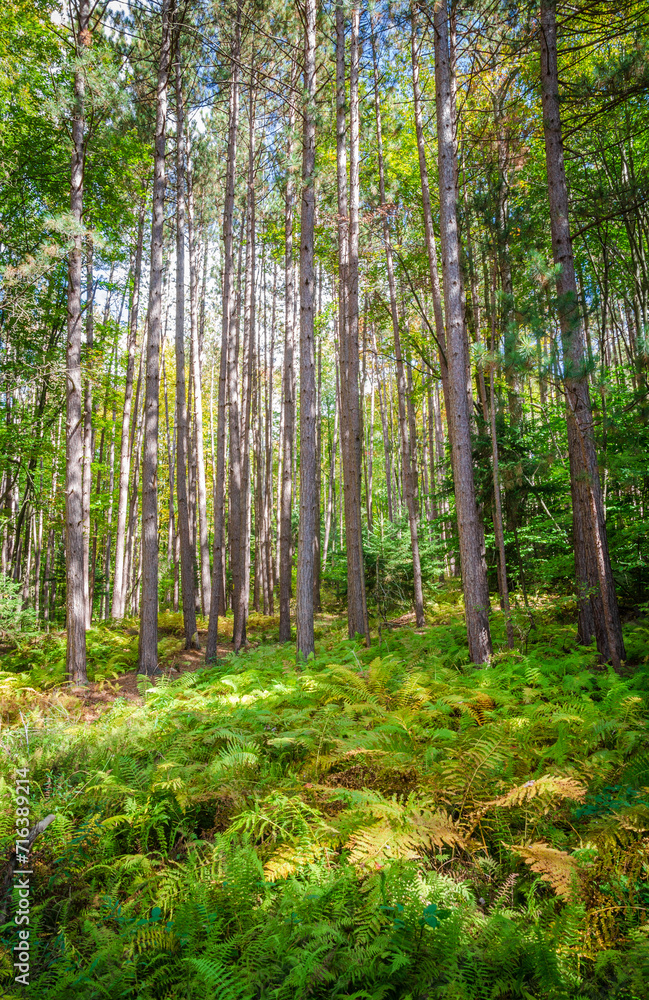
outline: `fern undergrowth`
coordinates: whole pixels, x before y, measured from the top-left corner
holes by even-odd
[[[468,663],[459,608],[439,606],[426,629],[385,631],[371,649],[341,638],[341,621],[321,621],[317,656],[297,669],[292,648],[267,641],[219,664],[151,687],[140,704],[117,699],[95,724],[81,724],[55,696],[44,698],[9,671],[2,684],[0,845],[7,857],[15,829],[14,769],[29,766],[34,816],[57,816],[31,854],[37,892],[32,902],[32,979],[28,995],[46,998],[205,998],[263,1000],[486,1000],[490,998],[645,998],[649,992],[649,630],[641,624],[628,625],[626,639],[632,662],[623,678],[598,664],[594,649],[575,648],[556,614],[537,612],[535,634],[516,651],[500,650],[489,667],[477,670]],[[7,997],[20,995],[12,981],[13,924],[1,929],[0,979]],[[131,663],[132,638],[123,635],[110,646],[113,665]],[[30,673],[31,684],[47,687],[47,648]]]

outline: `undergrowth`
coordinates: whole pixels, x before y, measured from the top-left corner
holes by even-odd
[[[156,684],[139,705],[119,700],[93,725],[77,725],[62,708],[36,701],[23,704],[21,725],[2,727],[0,843],[8,853],[14,831],[13,771],[28,763],[35,818],[52,812],[57,817],[34,848],[31,997],[104,997],[337,1000],[482,1000],[486,998],[645,998],[649,991],[649,631],[639,622],[625,628],[631,666],[623,678],[598,664],[594,649],[574,648],[560,615],[535,609],[535,631],[513,652],[501,647],[489,669],[469,666],[459,610],[449,602],[434,609],[436,625],[383,633],[371,650],[341,638],[342,623],[321,621],[316,657],[297,669],[292,647],[266,642],[213,667]],[[8,923],[3,930],[0,981],[9,997],[16,996],[11,966],[15,929]],[[47,655],[36,668],[47,679]],[[131,656],[133,637],[121,635]],[[262,634],[273,622],[257,622]]]

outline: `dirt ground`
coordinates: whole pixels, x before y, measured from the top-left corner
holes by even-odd
[[[85,687],[69,689],[69,694],[75,697],[79,704],[80,712],[80,721],[94,722],[118,699],[124,699],[141,705],[144,699],[138,690],[138,671],[130,671],[121,675],[113,681],[108,682],[90,683]],[[181,674],[198,670],[204,663],[204,652],[206,633],[199,632],[202,650],[183,650],[174,657],[172,666],[163,670],[163,676],[172,679],[177,679]],[[232,645],[218,645],[217,654],[220,659],[232,652]],[[157,683],[154,677],[153,684]]]

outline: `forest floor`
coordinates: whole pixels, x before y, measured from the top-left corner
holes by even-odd
[[[482,1000],[489,997],[645,1000],[649,990],[649,622],[630,618],[625,625],[628,660],[622,677],[599,663],[595,650],[574,645],[575,605],[565,598],[541,598],[515,611],[518,649],[507,650],[501,614],[493,613],[496,652],[490,667],[477,669],[468,662],[462,608],[452,589],[428,606],[426,627],[417,630],[408,613],[374,628],[372,648],[347,639],[344,612],[332,603],[316,622],[316,657],[297,666],[293,645],[276,643],[277,619],[252,614],[248,648],[235,657],[227,646],[227,618],[217,665],[205,669],[200,651],[183,651],[181,617],[165,611],[159,618],[162,676],[153,683],[135,674],[137,622],[100,626],[87,633],[91,684],[81,692],[64,684],[64,636],[34,636],[0,659],[0,853],[9,858],[15,823],[14,768],[28,767],[33,822],[49,812],[56,817],[32,850],[34,946],[30,995],[46,998],[147,997],[294,1000]],[[0,929],[0,984],[12,998],[14,925]]]

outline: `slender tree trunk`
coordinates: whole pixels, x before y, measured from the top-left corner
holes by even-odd
[[[508,645],[510,649],[514,648],[514,634],[511,613],[507,575],[502,509],[499,463],[499,454],[496,427],[496,401],[494,371],[494,364],[492,363],[489,370],[490,396],[489,415],[489,422],[492,447],[492,454],[494,497],[493,517],[494,533],[498,556],[498,575],[501,607],[505,616]],[[496,277],[494,268],[494,278],[490,305],[491,319],[491,354],[495,355],[496,325],[496,290],[495,285]]]
[[[165,171],[165,154],[168,80],[170,59],[170,0],[162,0],[161,19],[161,46],[159,58],[156,101],[156,116],[151,256],[148,315],[145,412],[145,437],[143,453],[142,542],[142,589],[139,658],[139,672],[152,676],[158,671],[157,634],[158,600],[158,513],[157,478],[159,406],[159,360],[161,333],[161,302],[163,267],[163,238],[166,176]]]
[[[425,146],[421,94],[419,79],[419,62],[416,35],[416,4],[411,0],[411,53],[414,107],[422,199],[425,235],[433,300],[434,321],[439,361],[445,400],[448,394],[448,376],[446,356],[446,336],[444,324],[442,297],[440,285],[437,253],[431,205],[429,180]]]
[[[112,615],[113,619],[121,619],[124,615],[124,559],[131,451],[130,442],[130,429],[136,347],[144,231],[145,207],[145,200],[143,196],[139,213],[137,242],[133,275],[133,286],[129,320],[124,401],[121,430],[118,503],[115,548],[115,566],[113,586]]]
[[[129,503],[123,581],[123,592],[121,600],[126,614],[126,601],[133,570],[133,547],[137,524],[138,504],[138,489],[143,429],[143,412],[140,401],[144,354],[147,339],[143,338],[139,356],[138,374],[133,411],[133,418],[130,430],[129,452],[133,460],[131,463],[133,472],[131,494]]]
[[[378,73],[376,61],[376,52],[374,46],[374,89],[379,175],[380,199],[383,216],[383,235],[385,246],[390,298],[390,306],[395,348],[400,439],[401,443],[404,495],[408,512],[413,565],[414,603],[417,626],[424,626],[423,593],[419,547],[417,516],[416,484],[413,480],[413,471],[411,465],[411,445],[406,408],[407,386],[402,356],[394,270],[393,256],[387,217],[382,135],[382,123],[378,90]]]
[[[285,322],[282,395],[283,432],[281,439],[281,490],[279,510],[279,602],[280,606],[279,641],[286,642],[291,640],[290,606],[292,566],[291,552],[292,544],[292,475],[294,451],[295,399],[294,345],[295,337],[295,297],[293,255],[293,228],[295,204],[295,185],[293,161],[295,154],[295,110],[293,100],[289,110],[285,210]],[[294,85],[297,81],[297,71],[294,65],[291,78]]]
[[[249,609],[250,569],[250,519],[251,515],[250,492],[251,473],[250,456],[250,438],[253,379],[253,360],[255,353],[255,269],[256,263],[255,248],[256,230],[255,226],[254,149],[255,89],[253,83],[253,71],[252,67],[249,91],[248,181],[246,223],[246,258],[244,292],[243,338],[243,351],[239,456],[241,464],[241,481],[239,505],[239,522],[235,529],[236,533],[235,543],[239,549],[240,584],[239,591],[235,596],[233,641],[235,650],[241,649],[246,640],[246,628]]]
[[[315,538],[314,573],[314,609],[317,614],[321,611],[321,542],[322,530],[321,497],[322,439],[321,425],[322,373],[322,339],[319,338],[317,348],[317,365],[316,450],[317,455],[316,466],[316,508],[317,512]],[[321,288],[322,274],[320,269],[318,285],[319,302],[318,310],[319,314],[321,310]]]
[[[579,311],[569,219],[569,208],[564,159],[558,76],[556,6],[555,0],[541,0],[540,16],[542,104],[554,262],[558,269],[557,288],[565,370],[564,376],[573,514],[573,538],[579,606],[579,633],[581,642],[588,643],[595,636],[600,654],[618,670],[626,657],[608,548],[603,501],[598,467],[587,373],[583,326]]]
[[[274,562],[272,554],[273,489],[273,397],[275,336],[276,316],[277,282],[277,269],[274,263],[273,268],[273,286],[270,351],[268,365],[268,380],[266,422],[266,510],[265,514],[266,532],[266,551],[265,555],[269,594],[269,614],[274,615]]]
[[[83,468],[83,425],[82,421],[81,352],[82,321],[81,310],[82,238],[81,233],[73,235],[68,266],[66,375],[67,379],[66,404],[66,573],[67,589],[66,618],[67,640],[66,664],[69,677],[74,684],[86,684],[86,609],[84,599],[82,472]],[[82,223],[83,207],[85,75],[83,66],[78,66],[75,72],[74,87],[74,108],[72,124],[73,151],[71,161],[70,199],[71,213],[79,229]],[[77,8],[77,23],[78,57],[90,44],[89,20],[90,8],[89,0],[79,0]]]
[[[386,496],[388,508],[388,518],[391,523],[394,519],[393,509],[392,490],[391,444],[388,426],[387,397],[385,383],[385,367],[382,361],[380,372],[378,365],[378,349],[374,324],[372,324],[372,339],[374,358],[377,374],[377,384],[382,431],[384,455],[384,461],[386,488]]]
[[[476,504],[471,447],[471,416],[468,403],[467,388],[468,346],[462,306],[460,251],[457,223],[456,160],[447,6],[443,2],[435,11],[435,67],[438,135],[438,158],[440,201],[440,218],[446,322],[448,381],[448,417],[460,550],[461,565],[470,656],[474,663],[480,664],[488,661],[492,651],[489,623],[489,598],[484,549],[484,535]]]
[[[302,188],[300,249],[300,507],[297,580],[297,656],[305,659],[315,652],[314,637],[314,545],[317,522],[316,498],[316,388],[314,322],[315,273],[314,267],[315,179],[316,129],[315,124],[316,66],[316,0],[305,0],[304,86]]]
[[[175,70],[177,127],[176,136],[176,306],[175,329],[176,385],[176,487],[180,552],[180,574],[185,642],[185,648],[199,648],[196,617],[194,569],[194,553],[191,540],[187,486],[187,463],[189,442],[185,371],[185,172],[183,148],[184,144],[184,104],[182,90],[182,71],[180,59],[180,46],[178,41]]]
[[[104,556],[104,595],[103,618],[107,619],[109,615],[110,601],[110,576],[111,554],[113,524],[112,520],[113,516],[115,476],[115,447],[116,425],[116,409],[113,401],[112,416],[112,425],[109,456],[109,503],[107,517],[106,546]]]
[[[338,209],[339,218],[340,318],[341,399],[345,418],[341,423],[341,443],[343,462],[347,564],[347,604],[349,636],[363,635],[369,645],[369,628],[365,593],[361,511],[361,431],[359,389],[359,317],[358,294],[360,124],[359,111],[359,36],[360,8],[353,7],[350,58],[350,134],[349,219],[347,219],[347,183],[345,155],[345,46],[343,9],[340,3],[336,9]]]
[[[94,289],[93,266],[93,237],[88,233],[86,240],[87,250],[86,273],[86,303],[85,318],[86,340],[86,378],[84,390],[83,439],[83,472],[82,476],[83,486],[82,498],[83,518],[83,559],[84,601],[86,616],[86,629],[91,628],[92,610],[92,585],[90,581],[91,568],[90,559],[90,545],[91,523],[90,509],[92,486],[93,430],[93,392],[92,379],[94,336]]]
[[[175,447],[176,443],[175,424],[172,432],[169,417],[168,386],[165,359],[163,351],[162,364],[163,391],[165,406],[165,425],[167,448],[167,455],[169,474],[169,503],[167,545],[167,560],[170,567],[174,565],[175,538],[176,532],[176,518],[174,498],[175,482]],[[171,600],[171,594],[166,599]]]
[[[204,615],[209,615],[211,591],[211,581],[207,516],[207,499],[204,448],[203,413],[201,374],[201,353],[199,341],[198,318],[198,285],[197,236],[194,220],[194,204],[192,174],[190,169],[188,175],[188,222],[190,281],[190,319],[194,406],[195,411],[196,465],[196,492],[198,523],[198,551],[200,566],[202,609]]]
[[[240,8],[238,6],[231,51],[231,76],[229,102],[229,122],[226,181],[223,216],[224,255],[223,259],[222,328],[219,377],[216,468],[214,483],[214,545],[210,613],[206,646],[206,662],[212,662],[217,658],[218,615],[225,610],[225,461],[227,426],[226,409],[228,382],[228,353],[233,330],[235,305],[234,272],[234,240],[233,227],[239,98]]]

